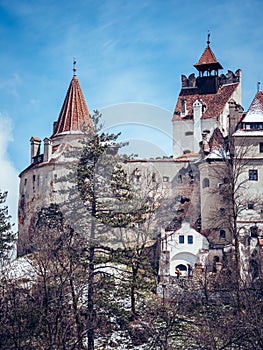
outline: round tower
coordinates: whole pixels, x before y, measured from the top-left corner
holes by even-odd
[[[17,252],[18,250],[18,256],[28,253],[32,250],[32,237],[34,233],[34,224],[37,213],[41,208],[46,207],[53,203],[59,204],[65,201],[65,191],[60,191],[72,185],[62,180],[69,171],[68,164],[77,160],[71,152],[81,147],[80,141],[87,135],[94,130],[92,121],[79,82],[75,73],[75,64],[74,66],[74,74],[67,91],[66,96],[57,121],[53,124],[53,134],[43,140],[43,149],[39,138],[35,137],[31,137],[31,164],[19,174],[20,180],[20,186],[18,210],[18,228],[19,232]]]

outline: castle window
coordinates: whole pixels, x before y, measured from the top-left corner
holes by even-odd
[[[220,216],[225,216],[225,208],[220,208],[219,211]]]
[[[154,173],[152,173],[152,182],[156,182],[156,174]]]
[[[254,204],[252,203],[248,203],[247,208],[248,209],[254,209]]]
[[[27,183],[27,179],[25,177],[24,181],[24,185],[25,187]]]
[[[223,182],[224,184],[228,184],[229,182],[229,178],[225,177],[223,180]]]
[[[262,129],[263,128],[263,124],[259,123],[251,123],[250,125],[250,129]]]
[[[191,131],[187,131],[186,133],[185,131],[185,136],[192,136],[193,134],[193,132]]]
[[[140,181],[141,174],[139,169],[137,167],[132,173],[132,178],[133,178],[135,182],[139,183]]]
[[[184,99],[182,99],[181,102],[182,115],[185,115],[186,113],[186,100]]]
[[[180,244],[184,244],[184,237],[185,236],[181,235],[179,237],[179,242]]]
[[[258,170],[254,169],[250,169],[249,172],[249,180],[254,181],[258,181]]]
[[[188,235],[188,244],[193,244],[193,236],[192,235]]]
[[[33,178],[33,190],[35,190],[35,184],[36,176],[34,174],[32,180]]]
[[[257,238],[258,236],[258,227],[256,226],[252,226],[250,229],[251,233],[251,237],[253,238]]]
[[[259,145],[259,152],[262,153],[263,153],[263,142],[260,142]]]
[[[210,186],[210,183],[208,178],[204,178],[202,183],[202,187],[205,188]]]
[[[221,229],[219,233],[220,240],[221,239],[225,239],[226,235],[225,230]]]
[[[163,182],[168,182],[169,181],[169,177],[165,176],[163,176]]]

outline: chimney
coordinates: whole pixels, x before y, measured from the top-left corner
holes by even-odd
[[[52,142],[49,138],[45,138],[44,141],[44,156],[43,160],[44,162],[48,162],[50,160],[52,152]]]
[[[40,149],[41,143],[41,139],[37,137],[32,136],[30,140],[31,144],[31,164],[34,163],[34,158],[39,155],[40,155]]]
[[[201,124],[202,110],[203,103],[199,100],[196,100],[193,105],[193,110],[194,128],[194,152],[197,153],[198,153],[200,149],[200,145],[199,144],[202,140]]]

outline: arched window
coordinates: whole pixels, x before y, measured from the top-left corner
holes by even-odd
[[[220,237],[220,239],[225,239],[226,235],[225,230],[221,229],[219,233]]]
[[[208,178],[204,178],[202,183],[202,187],[205,188],[210,186],[210,183]]]
[[[185,99],[181,99],[181,103],[182,115],[185,115],[186,113],[186,100]]]
[[[178,268],[182,271],[187,271],[187,267],[185,265],[181,264],[180,264],[176,266],[176,270]]]
[[[217,256],[214,256],[213,259],[213,267],[212,271],[215,272],[217,272],[217,264],[220,260],[221,259]]]
[[[258,236],[258,227],[256,226],[252,226],[250,229],[251,233],[251,237],[253,238],[257,238]]]

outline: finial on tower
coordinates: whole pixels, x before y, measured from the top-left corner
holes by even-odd
[[[207,44],[209,47],[210,43],[210,30],[208,30],[208,35]]]
[[[262,82],[258,81],[257,86],[257,92],[261,91],[260,90],[261,83]]]
[[[74,56],[73,61],[73,75],[76,76],[76,69],[77,71],[76,66],[76,59]]]

